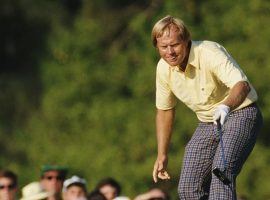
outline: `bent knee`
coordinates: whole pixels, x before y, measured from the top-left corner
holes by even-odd
[[[187,199],[196,199],[198,195],[198,189],[197,185],[190,182],[186,182],[180,181],[179,185],[178,186],[178,193],[179,197],[181,200],[184,199],[184,200]]]
[[[201,199],[205,199],[205,197],[208,197],[209,189],[210,184],[203,184],[199,182],[201,181],[194,181],[188,180],[182,179],[184,180],[180,180],[178,187],[178,194],[180,199],[187,200]]]

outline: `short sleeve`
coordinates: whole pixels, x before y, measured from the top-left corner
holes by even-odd
[[[163,110],[167,110],[172,108],[176,106],[177,101],[175,96],[171,90],[169,83],[169,77],[167,73],[158,66],[157,68],[156,79],[156,107],[159,109]]]
[[[220,46],[217,46],[220,48],[216,48],[211,57],[213,58],[212,61],[211,66],[212,64],[212,70],[219,80],[224,83],[227,87],[232,88],[237,82],[242,81],[248,81],[247,77],[246,76],[237,63],[229,54],[224,47]]]

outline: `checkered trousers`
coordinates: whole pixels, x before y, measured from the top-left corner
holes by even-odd
[[[249,106],[240,110],[230,113],[225,124],[222,127],[222,140],[223,138],[225,156],[227,163],[227,168],[225,172],[226,176],[233,182],[229,185],[224,185],[211,171],[216,167],[224,170],[224,166],[221,154],[221,148],[220,141],[217,129],[217,126],[212,123],[206,123],[200,122],[191,139],[185,148],[185,152],[178,189],[180,200],[200,200],[204,199],[215,200],[236,200],[235,182],[236,178],[240,171],[244,163],[251,152],[255,144],[257,135],[262,125],[262,115],[255,103]]]

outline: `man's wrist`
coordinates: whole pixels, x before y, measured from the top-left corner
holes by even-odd
[[[225,110],[229,113],[231,109],[231,107],[225,104],[221,104],[216,107],[218,107]]]
[[[167,153],[158,153],[157,158],[162,160],[167,158]]]

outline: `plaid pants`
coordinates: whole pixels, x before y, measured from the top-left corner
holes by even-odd
[[[185,148],[185,152],[178,189],[180,200],[201,200],[205,199],[214,200],[236,200],[235,181],[244,163],[251,152],[255,144],[257,135],[262,125],[262,115],[255,103],[245,108],[230,113],[225,123],[222,127],[222,137],[224,145],[225,156],[227,163],[227,168],[225,172],[226,176],[233,182],[229,185],[224,185],[216,176],[212,174],[212,170],[216,167],[224,170],[224,166],[221,154],[221,147],[219,141],[219,136],[217,130],[217,126],[212,123],[206,123],[200,122],[191,139]]]

